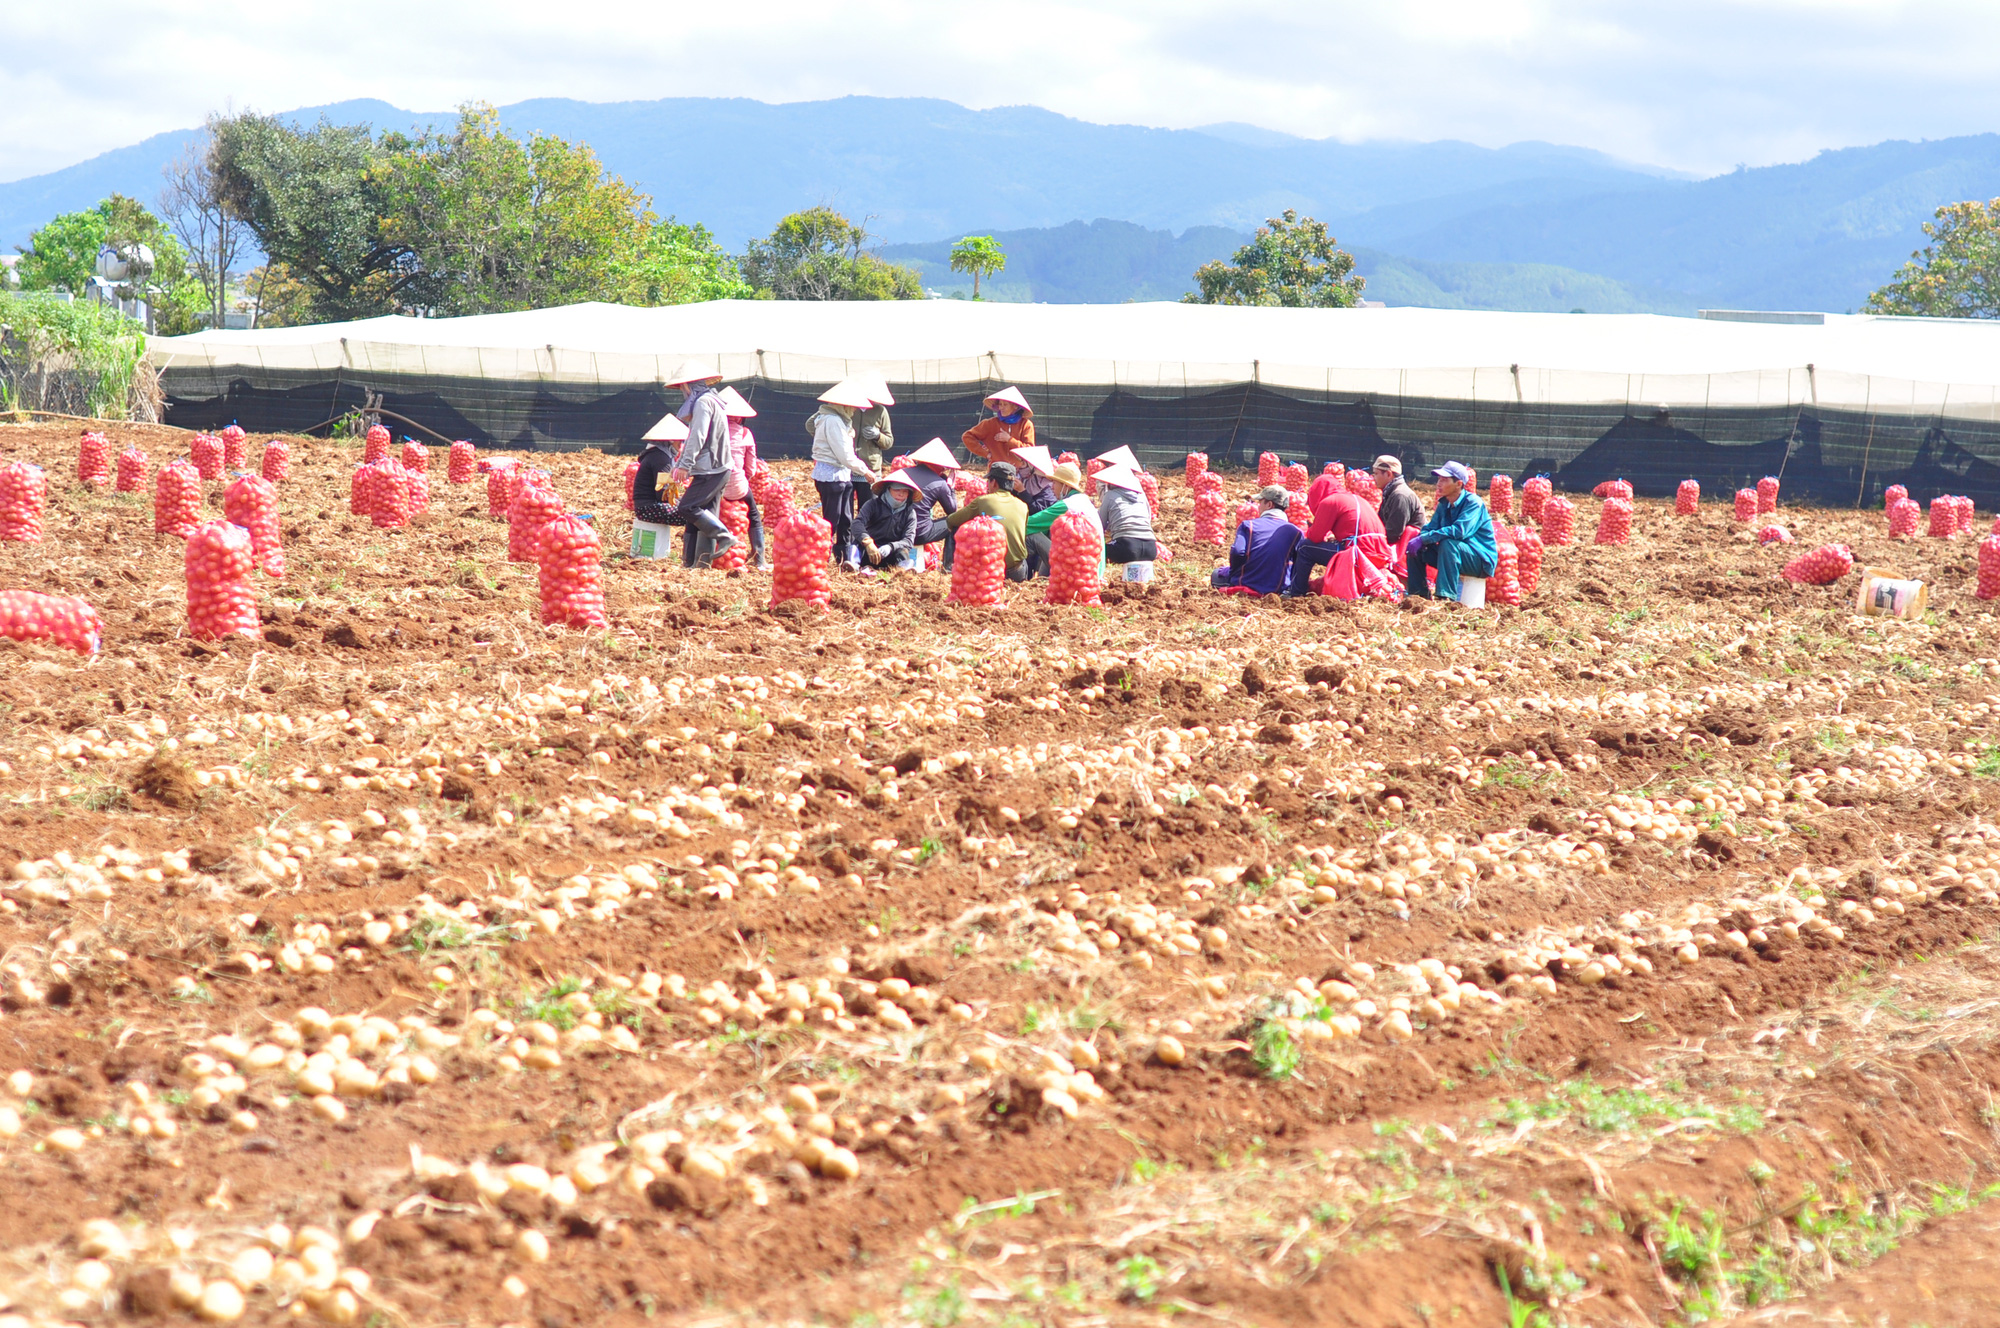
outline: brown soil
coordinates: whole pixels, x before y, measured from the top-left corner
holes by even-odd
[[[1167,1307],[1238,1322],[1504,1323],[1497,1268],[1553,1323],[1673,1323],[1708,1295],[1713,1312],[1904,1313],[1928,1285],[1955,1321],[1973,1278],[1950,1255],[1988,1231],[1977,1208],[1813,1272],[1795,1249],[1797,1204],[1990,1185],[2000,1056],[1976,997],[1938,997],[1895,1045],[1878,1045],[1859,993],[1907,1013],[1893,981],[1944,954],[1980,979],[1999,918],[1993,732],[2000,717],[1994,613],[1972,597],[1973,542],[1890,542],[1879,514],[1786,510],[1802,544],[1836,541],[1933,585],[1933,614],[1913,623],[1855,618],[1851,585],[1799,588],[1712,504],[1702,518],[1643,502],[1628,547],[1550,549],[1540,590],[1518,610],[1243,601],[1209,593],[1178,476],[1164,476],[1160,528],[1175,555],[1151,588],[1108,587],[1101,610],[1041,605],[1038,586],[992,609],[944,605],[945,579],[838,577],[827,610],[767,607],[769,576],[633,562],[619,553],[621,462],[593,453],[536,458],[611,549],[604,576],[613,629],[542,629],[531,567],[510,563],[482,487],[445,484],[431,451],[432,510],[401,531],[347,514],[353,447],[294,439],[292,478],[281,487],[288,573],[259,583],[262,640],[187,640],[179,540],[154,537],[148,500],[69,486],[75,431],[69,426],[0,426],[0,459],[34,459],[52,475],[46,540],[0,547],[0,583],[88,598],[107,623],[97,660],[0,641],[0,1103],[24,1113],[0,1218],[22,1313],[81,1319],[180,1314],[165,1278],[173,1268],[214,1281],[255,1231],[309,1225],[336,1233],[357,1313],[411,1322],[1137,1322]],[[298,1012],[403,1022],[360,1053],[378,1082],[321,1116],[297,1071],[231,1074],[251,1043],[330,1045]],[[1775,1220],[1794,1300],[1758,1311],[1749,1283],[1660,1261],[1676,1212],[1720,1214],[1739,1271]],[[674,1130],[643,1183],[495,1193],[479,1185],[488,1167],[574,1173],[593,1144],[629,1179],[648,1131]],[[340,1317],[335,1292],[248,1278],[251,1317]],[[127,1230],[102,1289],[74,1272],[92,1218]],[[494,1018],[562,1034],[559,1065],[491,1033]],[[159,463],[185,452],[184,435],[109,426]],[[843,1179],[787,1133],[828,1135],[859,1174]],[[389,1078],[391,1048],[435,1061],[436,1078]],[[1305,1023],[1354,1011],[1352,1034],[1313,1040]]]

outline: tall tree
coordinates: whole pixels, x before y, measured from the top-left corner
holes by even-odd
[[[982,275],[1002,271],[1006,265],[1006,257],[998,241],[993,236],[969,236],[963,238],[953,246],[949,258],[950,269],[959,272],[970,272],[974,280],[973,299],[980,299],[980,282]]]
[[[154,312],[155,330],[163,335],[177,335],[197,328],[206,299],[176,238],[158,218],[136,200],[115,193],[92,209],[57,216],[33,233],[17,268],[23,291],[62,290],[81,297],[95,271],[97,255],[103,247],[143,244],[153,252],[152,271],[134,286],[134,294],[148,301]]]
[[[866,230],[827,206],[818,206],[783,217],[768,238],[751,242],[741,265],[744,278],[754,287],[758,298],[797,300],[867,300],[923,298],[921,280],[913,270],[886,262],[863,248],[870,238]]]
[[[639,251],[624,278],[625,296],[630,302],[647,305],[664,305],[723,299],[752,299],[755,290],[743,279],[736,260],[723,249],[704,225],[680,223],[671,217],[649,226]]]
[[[408,149],[408,140],[390,133],[378,141],[367,124],[336,125],[323,117],[312,128],[299,131],[277,117],[246,114],[211,121],[210,165],[220,198],[251,231],[266,254],[311,291],[311,317],[325,321],[393,313],[404,301],[404,290],[423,275],[408,244],[385,237],[381,220],[386,211],[385,168],[389,160]]]
[[[1967,201],[1942,206],[1922,229],[1931,242],[1900,268],[1889,283],[1869,296],[1865,308],[1872,313],[1968,318],[2000,318],[2000,198],[1989,202]]]
[[[221,182],[214,167],[214,117],[210,118],[210,127],[163,168],[165,181],[160,198],[162,215],[191,260],[193,272],[207,298],[210,326],[222,327],[227,309],[229,273],[248,235],[222,191]]]
[[[1281,218],[1269,218],[1250,243],[1238,249],[1229,263],[1214,261],[1200,266],[1193,275],[1200,291],[1182,296],[1184,303],[1298,307],[1353,307],[1360,299],[1365,279],[1354,274],[1354,257],[1340,249],[1325,224],[1310,218],[1300,219],[1294,209],[1286,209]]]

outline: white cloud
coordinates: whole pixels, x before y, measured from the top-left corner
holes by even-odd
[[[2000,7],[1987,0],[1678,0],[1340,0],[1287,4],[1173,0],[986,0],[978,5],[879,0],[841,6],[778,0],[752,5],[346,0],[106,0],[8,15],[11,49],[60,53],[42,64],[16,57],[0,67],[0,180],[41,172],[198,120],[226,104],[277,110],[364,96],[431,111],[471,98],[503,103],[539,96],[605,101],[728,95],[785,102],[854,93],[940,97],[978,108],[1028,103],[1094,121],[1181,127],[1232,119],[1312,137],[1462,139],[1489,145],[1539,138],[1702,172],[1806,157],[1825,147],[1980,132],[2000,121],[2000,85],[1988,68],[2000,41]]]

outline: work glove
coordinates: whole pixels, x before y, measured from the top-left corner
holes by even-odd
[[[865,426],[862,430],[862,438],[866,441],[872,443],[877,442],[881,436],[881,432],[879,428],[874,426]]]

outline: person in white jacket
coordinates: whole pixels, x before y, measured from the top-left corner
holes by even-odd
[[[807,421],[812,436],[813,482],[821,500],[823,514],[833,529],[833,555],[841,565],[856,571],[860,565],[860,550],[853,531],[857,486],[872,486],[877,477],[857,452],[853,422],[856,411],[868,408],[872,400],[865,386],[843,381],[818,397],[822,407]]]

